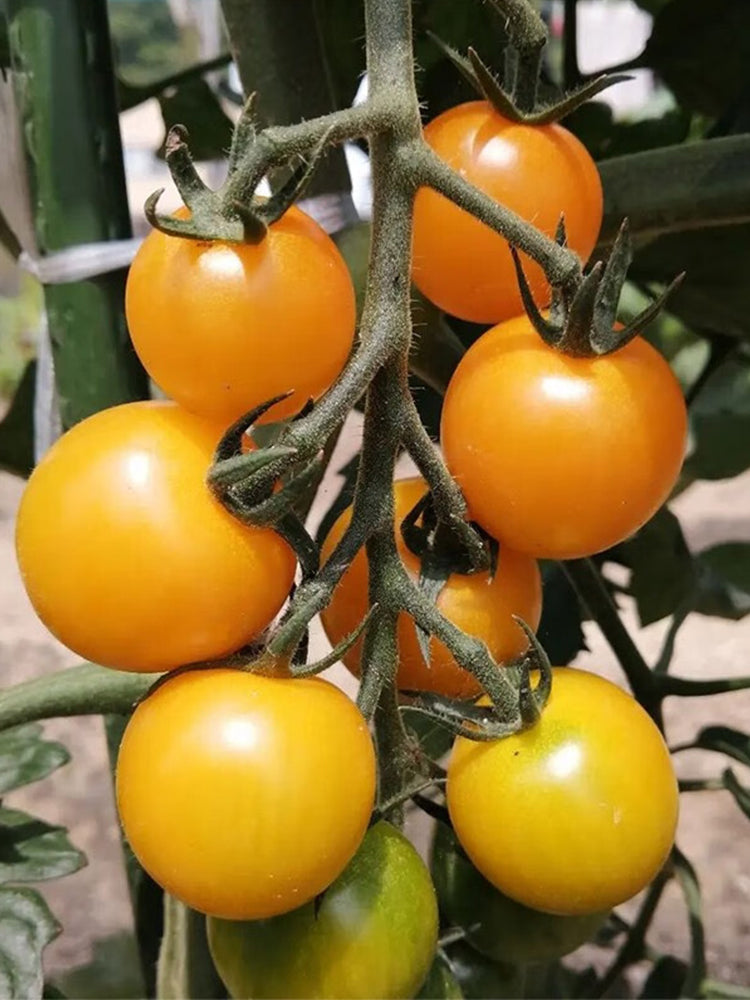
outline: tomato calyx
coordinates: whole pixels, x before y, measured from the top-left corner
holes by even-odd
[[[545,318],[535,302],[516,248],[510,246],[522,300],[530,321],[547,345],[572,357],[594,358],[610,354],[625,346],[660,313],[670,295],[679,287],[685,275],[680,273],[654,301],[626,325],[617,324],[617,309],[621,293],[633,255],[628,219],[624,219],[606,263],[600,260],[572,286],[554,289],[549,318]],[[560,218],[556,241],[563,247],[566,243],[564,219]]]
[[[145,202],[144,212],[151,226],[169,236],[194,240],[257,244],[262,241],[269,226],[275,222],[301,197],[325,150],[329,138],[327,133],[307,160],[293,170],[285,183],[268,198],[257,196],[256,190],[266,170],[253,170],[241,186],[243,198],[236,196],[236,181],[244,166],[243,159],[258,141],[253,110],[253,94],[242,111],[234,132],[229,159],[229,171],[224,186],[216,192],[208,188],[197,173],[188,145],[188,133],[183,125],[175,125],[169,130],[165,145],[165,159],[173,180],[189,212],[189,217],[164,216],[157,212],[157,205],[164,189],[153,192]]]
[[[528,108],[520,97],[518,83],[521,70],[517,51],[511,47],[517,58],[506,59],[506,69],[502,83],[471,46],[464,56],[432,32],[426,33],[475,91],[492,105],[499,115],[512,122],[532,126],[540,126],[560,122],[587,101],[614,85],[632,79],[629,74],[603,74],[587,82],[571,92],[550,103],[541,104],[537,102],[538,79],[534,82],[532,104]]]

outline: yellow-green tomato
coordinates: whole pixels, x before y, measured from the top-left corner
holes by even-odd
[[[559,916],[531,909],[511,899],[493,887],[460,851],[455,836],[445,824],[440,823],[437,827],[432,849],[431,869],[441,911],[450,923],[465,929],[467,942],[483,955],[497,961],[518,964],[552,960],[572,952],[593,936],[606,919],[606,913],[576,916]]]
[[[411,843],[389,823],[381,822],[370,828],[353,860],[319,899],[284,915],[267,920],[240,923],[211,917],[208,922],[209,944],[216,968],[233,999],[258,1000],[265,998],[287,998],[291,1000],[346,1000],[414,997],[427,975],[436,952],[438,928],[437,904],[429,873]]]
[[[450,815],[458,840],[476,868],[501,892],[531,908],[562,915],[588,914],[606,910],[632,897],[651,881],[667,858],[673,842],[678,813],[678,788],[669,753],[659,730],[641,706],[619,687],[596,675],[571,668],[555,668],[550,698],[537,724],[517,734],[488,744],[457,738],[449,764],[446,794]]]

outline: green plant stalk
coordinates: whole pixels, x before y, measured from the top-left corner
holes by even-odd
[[[131,233],[124,178],[106,9],[98,0],[7,0],[12,67],[28,165],[38,251],[42,254],[83,243],[130,237]],[[104,407],[148,396],[147,380],[128,339],[123,312],[124,271],[85,281],[45,287],[45,299],[63,427],[67,428]]]
[[[579,559],[560,563],[583,603],[599,626],[625,673],[634,695],[658,725],[662,728],[660,691],[654,675],[638,649],[621,619],[617,608],[604,583],[597,567],[591,559]]]

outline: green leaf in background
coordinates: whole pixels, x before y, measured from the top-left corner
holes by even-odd
[[[543,586],[542,614],[537,633],[540,642],[554,665],[565,665],[571,662],[580,651],[587,648],[582,627],[582,606],[569,580],[559,565],[553,562],[544,562],[541,567]]]
[[[346,107],[352,103],[365,67],[364,5],[346,0],[319,0],[315,5],[315,12],[326,58],[327,68],[337,106]]]
[[[70,756],[63,744],[43,739],[41,725],[31,724],[0,734],[0,796],[20,786],[40,780],[69,761]]]
[[[611,107],[602,101],[589,101],[565,118],[565,127],[576,134],[596,160],[602,160],[683,143],[688,136],[690,124],[690,115],[680,108],[671,108],[661,115],[641,119],[637,121],[616,121]]]
[[[717,725],[704,727],[693,742],[685,746],[685,749],[703,749],[722,753],[750,767],[750,735],[727,727]]]
[[[678,519],[668,508],[664,507],[632,538],[616,548],[618,559],[631,568],[630,590],[635,598],[641,624],[645,626],[665,617],[686,601],[696,588],[696,571]]]
[[[643,62],[659,73],[683,107],[717,117],[740,98],[748,83],[747,68],[750,61],[750,4],[745,0],[672,0],[657,12],[652,33],[644,53]]]
[[[175,124],[182,124],[188,129],[190,150],[193,159],[198,161],[224,158],[231,143],[233,127],[232,122],[223,110],[214,92],[204,79],[193,77],[159,95],[158,99],[167,134]],[[164,143],[157,155],[164,157]]]
[[[693,478],[714,480],[729,478],[745,471],[750,465],[750,358],[743,354],[738,354],[723,362],[711,376],[696,397],[690,409],[692,448],[685,465],[685,474]]]
[[[644,1000],[668,1000],[684,996],[682,989],[687,973],[687,967],[684,962],[672,956],[667,955],[659,958],[651,970],[644,984],[640,997]]]
[[[750,224],[742,223],[693,230],[661,236],[637,252],[629,274],[631,280],[646,283],[667,283],[684,270],[688,276],[681,286],[670,296],[669,310],[694,328],[747,340],[750,339],[750,284],[747,261],[750,254]]]
[[[34,466],[34,444],[33,415],[36,362],[32,361],[27,365],[16,391],[9,410],[0,424],[0,468],[17,475],[24,476],[29,475]]]
[[[463,995],[468,1000],[505,1000],[505,998],[516,998],[523,995],[522,971],[520,967],[498,963],[485,958],[468,945],[459,941],[445,949],[452,974],[458,983]]]
[[[39,881],[74,873],[86,864],[85,855],[70,844],[66,830],[30,816],[23,812],[0,807],[0,883]]]
[[[401,712],[406,728],[417,738],[424,753],[433,760],[438,760],[447,754],[455,740],[452,733],[433,719],[427,717],[423,714],[404,707]]]
[[[33,1000],[42,996],[43,978],[41,958],[44,947],[60,933],[60,926],[39,894],[31,889],[3,887],[0,891],[0,995],[7,1000]]]
[[[733,619],[740,619],[750,612],[750,543],[734,542],[719,545],[701,552],[696,558],[699,575],[699,595],[694,609],[704,614]]]

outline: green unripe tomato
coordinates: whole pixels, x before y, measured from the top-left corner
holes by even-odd
[[[519,964],[556,959],[573,951],[592,937],[605,921],[607,915],[602,913],[582,916],[558,916],[534,910],[512,900],[493,887],[461,852],[454,834],[444,823],[438,823],[431,856],[431,870],[441,909],[449,920],[466,930],[466,940],[481,954],[496,961]]]
[[[429,872],[411,843],[391,825],[381,821],[369,830],[353,860],[318,900],[285,914],[267,920],[239,922],[208,918],[209,947],[217,970],[233,999],[287,998],[291,1000],[352,1000],[373,998],[413,998],[426,978],[436,952],[438,929],[437,903]]]

